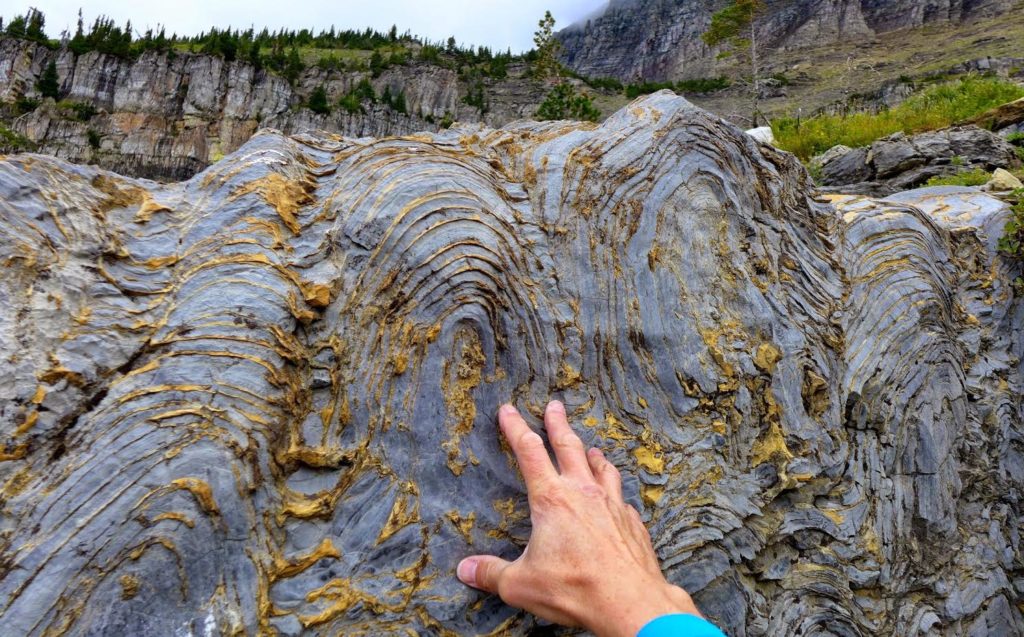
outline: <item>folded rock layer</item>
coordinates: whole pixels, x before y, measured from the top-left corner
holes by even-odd
[[[545,400],[561,397],[586,444],[600,446],[624,472],[627,497],[642,510],[664,567],[730,635],[1024,634],[1020,610],[1021,306],[1010,285],[1020,267],[999,257],[994,245],[1009,214],[1004,203],[967,189],[927,189],[878,200],[853,197],[815,200],[801,164],[665,91],[639,100],[602,124],[527,123],[376,140],[264,132],[188,182],[162,185],[30,154],[0,160],[0,370],[3,501],[0,572],[0,616],[9,635],[143,635],[528,634],[536,620],[459,585],[452,571],[470,553],[519,554],[529,535],[528,511],[517,470],[494,425],[497,405],[511,399],[538,425]]]

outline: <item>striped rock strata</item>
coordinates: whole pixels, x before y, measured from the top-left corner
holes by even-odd
[[[523,489],[492,419],[498,404],[511,398],[537,421],[549,396],[565,400],[586,443],[602,447],[625,473],[626,494],[643,511],[664,567],[732,635],[1022,635],[1020,537],[1022,308],[1009,283],[1019,267],[998,258],[994,245],[1008,212],[1000,202],[970,190],[930,189],[877,200],[849,197],[815,201],[801,165],[667,92],[638,100],[603,124],[533,123],[377,140],[264,132],[189,182],[161,185],[30,154],[0,160],[0,406],[2,509],[0,520],[0,618],[8,635],[528,634],[536,621],[461,586],[452,575],[457,559],[469,553],[517,554],[530,533]]]

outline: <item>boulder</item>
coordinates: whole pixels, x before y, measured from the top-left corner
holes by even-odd
[[[881,184],[873,193],[887,194],[920,186],[932,177],[951,174],[976,168],[987,170],[1011,167],[1019,163],[1014,148],[998,135],[974,126],[962,126],[926,132],[911,136],[901,132],[879,140],[865,148],[843,151],[838,146],[835,152],[829,151],[816,159],[820,168],[821,184],[828,192],[865,193],[861,185],[865,183]]]
[[[1009,171],[999,168],[994,171],[991,180],[985,184],[987,190],[1004,191],[1012,190],[1024,188],[1024,183]]]
[[[882,199],[848,196],[812,197],[809,175],[794,157],[764,144],[664,91],[638,100],[603,123],[533,122],[379,139],[264,131],[189,181],[161,185],[37,154],[0,158],[0,384],[2,624],[9,635],[462,634],[526,635],[550,631],[535,619],[460,584],[453,574],[460,557],[474,553],[519,554],[531,532],[523,484],[494,424],[497,405],[512,399],[538,431],[544,401],[560,397],[585,443],[602,448],[623,472],[626,498],[642,512],[667,578],[688,588],[706,614],[732,635],[958,635],[971,626],[1024,635],[1016,585],[1021,579],[1020,494],[1024,485],[1021,403],[1024,308],[1011,287],[1021,264],[1004,260],[994,245],[1009,214],[1007,204],[971,189],[926,189]]]
[[[1024,123],[1024,97],[999,106],[966,121],[965,124],[972,124],[988,130],[996,131],[1009,128]]]
[[[761,126],[746,131],[746,133],[761,143],[770,144],[774,144],[775,140],[774,134],[772,128],[769,126]]]

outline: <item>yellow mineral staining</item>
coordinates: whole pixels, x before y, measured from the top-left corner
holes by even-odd
[[[734,321],[723,321],[717,328],[705,328],[698,325],[697,330],[714,361],[720,368],[724,376],[732,379],[735,375],[734,368],[720,348],[719,341],[723,339],[733,340],[739,330],[739,324]]]
[[[521,508],[516,508],[516,501],[510,498],[507,499],[493,501],[492,507],[501,515],[501,519],[496,527],[487,531],[487,536],[497,539],[513,540],[515,539],[511,534],[510,528],[520,521],[527,518],[528,514],[526,510]]]
[[[307,519],[321,517],[327,517],[333,512],[336,499],[329,494],[320,494],[313,497],[294,497],[286,498],[282,510],[282,516],[291,517],[301,519]],[[279,519],[283,523],[283,517]]]
[[[408,367],[409,359],[408,353],[405,351],[400,351],[394,353],[391,359],[392,367],[394,375],[399,376],[405,373]]]
[[[865,525],[865,529],[861,537],[866,550],[873,555],[881,559],[883,556],[881,543],[873,526],[870,523]]]
[[[323,558],[339,559],[342,555],[330,538],[324,538],[322,542],[308,554],[298,557],[293,560],[288,560],[281,556],[275,556],[272,566],[268,574],[271,582],[286,578],[292,577],[307,570]]]
[[[724,471],[720,465],[715,465],[705,473],[699,475],[685,488],[688,493],[695,492],[702,487],[707,485],[712,486],[721,480],[724,476]]]
[[[45,384],[55,385],[62,379],[66,380],[71,384],[77,387],[81,387],[86,384],[85,379],[78,373],[70,370],[54,362],[54,366],[42,373],[38,375],[38,379]]]
[[[787,445],[783,435],[781,426],[777,420],[773,420],[770,424],[768,431],[755,441],[752,448],[752,466],[756,466],[774,459],[780,459],[785,462],[794,457]]]
[[[164,512],[154,516],[151,520],[152,523],[156,523],[165,520],[177,521],[183,524],[189,528],[194,528],[195,522],[183,513],[175,512]]]
[[[756,367],[767,374],[772,374],[778,362],[782,358],[782,354],[778,348],[772,343],[765,342],[760,344],[756,349],[753,357],[753,361]]]
[[[306,307],[304,301],[300,303],[298,296],[294,291],[290,291],[288,298],[288,305],[292,315],[301,322],[308,323],[318,318],[318,314]]]
[[[461,331],[456,340],[462,342],[461,352],[453,374],[450,368],[451,361],[446,361],[442,381],[442,392],[450,415],[455,419],[449,426],[450,438],[441,445],[447,453],[447,463],[450,470],[457,476],[461,474],[467,464],[461,460],[462,454],[460,444],[461,438],[471,431],[477,413],[472,391],[481,383],[483,369],[486,359],[481,347],[479,337],[474,330]]]
[[[150,199],[148,193],[137,211],[134,219],[136,223],[145,223],[151,220],[153,214],[160,212],[171,212],[171,208],[162,204],[157,203]]]
[[[648,265],[651,272],[655,271],[661,257],[660,253],[661,249],[656,244],[648,251]]]
[[[821,376],[812,370],[806,368],[801,390],[804,405],[808,414],[815,418],[820,416],[828,409],[830,402],[827,381]]]
[[[379,545],[410,524],[420,521],[419,498],[418,487],[412,481],[402,483],[400,487],[400,493],[395,500],[387,521],[381,530],[374,544]]]
[[[27,467],[23,467],[8,479],[4,485],[2,492],[5,498],[10,498],[15,497],[24,491],[32,481],[32,474]]]
[[[162,546],[169,551],[176,554],[177,552],[177,547],[171,540],[161,537],[150,538],[134,548],[128,553],[128,557],[133,560],[139,560],[151,546],[158,544]]]
[[[665,494],[665,489],[664,485],[659,485],[641,484],[641,496],[645,504],[652,506],[658,504]]]
[[[169,486],[170,489],[176,489],[185,490],[191,493],[199,504],[203,511],[208,514],[219,515],[220,511],[216,503],[209,484],[205,481],[198,478],[189,477],[172,480]]]
[[[471,532],[475,524],[476,516],[473,511],[466,516],[461,515],[458,511],[452,510],[445,514],[446,518],[451,522],[463,537],[468,544],[473,545],[473,540]]]
[[[312,195],[315,188],[315,183],[308,179],[300,180],[292,180],[277,173],[272,173],[264,177],[244,184],[236,189],[232,194],[232,198],[237,198],[250,193],[256,193],[263,198],[266,203],[273,207],[291,232],[296,235],[300,233],[301,227],[296,215],[301,208],[314,202]]]
[[[838,525],[842,524],[845,520],[845,516],[840,510],[828,508],[818,509],[834,523]]]
[[[121,596],[123,600],[128,600],[135,597],[140,587],[140,580],[134,575],[130,574],[126,574],[119,577],[119,582],[122,588],[122,592]]]
[[[573,387],[579,384],[583,381],[582,377],[579,371],[564,361],[559,369],[556,381],[556,388],[562,390]]]
[[[638,446],[633,450],[633,454],[639,465],[651,473],[660,474],[664,471],[665,467],[664,457],[661,451],[660,445],[655,444],[651,446]]]
[[[121,182],[107,175],[98,175],[92,180],[91,185],[107,196],[102,204],[105,211],[116,208],[123,208],[143,203],[148,197],[148,193],[142,188]]]
[[[299,620],[305,628],[325,623],[344,613],[355,604],[361,602],[372,612],[379,615],[387,611],[398,612],[402,611],[402,606],[388,604],[365,592],[356,588],[350,579],[337,578],[306,594],[306,601],[312,603],[322,600],[331,602],[324,610],[316,614],[299,616]]]
[[[15,436],[20,436],[24,435],[34,427],[38,419],[38,411],[33,411],[27,414],[21,424],[19,424],[15,431]]]
[[[169,255],[161,257],[153,257],[141,262],[142,265],[151,269],[159,269],[176,264],[180,259],[180,257],[176,255]]]
[[[331,290],[330,286],[314,283],[307,283],[302,286],[304,300],[312,307],[320,309],[327,307],[330,303],[331,299]]]

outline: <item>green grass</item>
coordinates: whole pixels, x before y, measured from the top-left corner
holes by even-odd
[[[1011,216],[1004,228],[1004,234],[999,238],[998,248],[1005,256],[1015,259],[1024,259],[1024,189],[1018,189],[1011,194],[1011,201],[1015,200],[1011,208]],[[1024,295],[1024,277],[1017,277],[1014,282],[1015,294]]]
[[[6,126],[0,123],[0,151],[11,152],[34,151],[37,145],[23,136],[13,131]]]
[[[913,95],[897,107],[877,113],[859,113],[846,116],[834,115],[822,115],[801,121],[793,118],[776,119],[772,124],[778,146],[806,160],[838,144],[854,147],[866,146],[878,139],[899,131],[911,134],[922,131],[943,128],[1024,96],[1024,87],[1008,81],[987,77],[969,76],[957,81],[932,86]]]
[[[993,177],[990,173],[979,168],[963,171],[950,175],[932,177],[926,182],[925,186],[978,186],[986,183]]]

